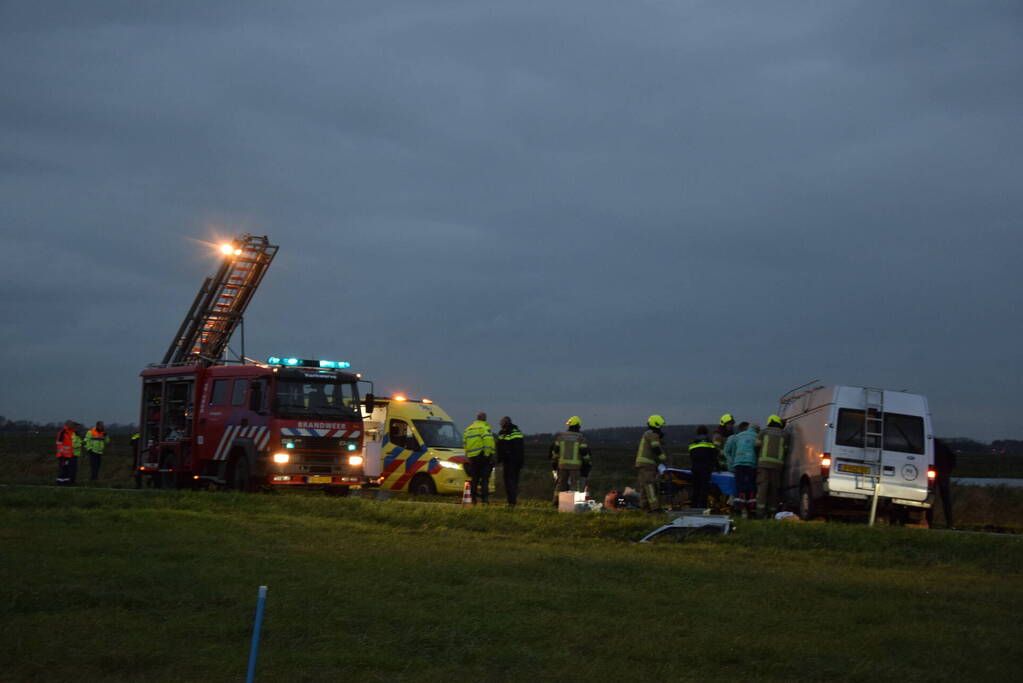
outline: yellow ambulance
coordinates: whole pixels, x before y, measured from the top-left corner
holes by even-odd
[[[401,394],[390,397],[373,396],[372,411],[364,411],[364,471],[368,478],[383,490],[421,495],[440,494],[462,494],[465,482],[469,479],[465,468],[468,461],[464,453],[461,431],[445,411],[429,399],[409,399]],[[492,471],[488,488],[492,494],[495,489],[495,477]]]

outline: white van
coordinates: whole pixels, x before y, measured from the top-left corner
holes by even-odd
[[[798,504],[800,518],[808,519],[837,503],[851,503],[853,507],[870,508],[876,492],[878,507],[897,517],[915,508],[919,512],[931,506],[934,477],[933,462],[933,436],[927,399],[922,395],[856,386],[820,386],[804,389],[805,385],[782,396],[779,415],[783,418],[789,441],[783,484],[786,502]]]

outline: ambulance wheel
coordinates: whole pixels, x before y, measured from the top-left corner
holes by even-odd
[[[251,469],[247,457],[242,454],[235,459],[231,472],[230,485],[231,489],[243,492],[251,492],[253,489],[253,484],[251,476]]]
[[[799,507],[799,517],[804,521],[808,521],[812,519],[814,514],[814,509],[811,489],[808,481],[803,481],[800,486]]]
[[[414,477],[411,482],[408,489],[409,494],[414,495],[436,495],[436,487],[431,477],[423,474],[419,474]]]

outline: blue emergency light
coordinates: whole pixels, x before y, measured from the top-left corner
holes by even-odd
[[[267,359],[267,365],[276,365],[290,367],[308,367],[330,369],[344,369],[352,367],[350,362],[344,361],[323,360],[315,359],[301,359],[293,357],[280,357],[272,356]]]

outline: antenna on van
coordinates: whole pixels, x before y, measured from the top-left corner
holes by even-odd
[[[798,386],[788,391],[779,398],[779,405],[783,406],[821,387],[819,386],[815,386],[811,389],[801,391],[821,381],[819,379],[815,379]]]

